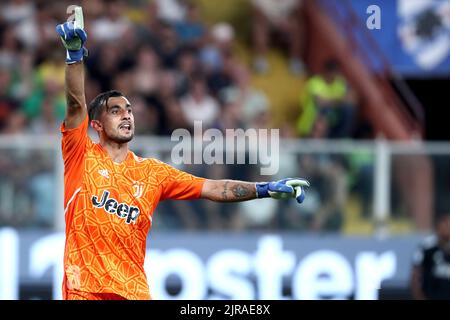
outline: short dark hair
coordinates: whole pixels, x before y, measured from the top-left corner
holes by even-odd
[[[99,116],[101,113],[102,108],[107,106],[107,105],[109,98],[114,97],[124,97],[124,95],[119,91],[115,90],[111,90],[106,92],[101,93],[94,98],[90,103],[88,109],[89,120],[97,120]]]

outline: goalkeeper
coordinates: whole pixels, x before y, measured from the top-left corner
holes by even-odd
[[[67,109],[64,121],[61,125],[62,141],[62,153],[64,164],[64,198],[66,233],[64,259],[63,298],[87,300],[130,299],[151,299],[144,267],[147,235],[151,227],[153,213],[158,203],[165,199],[180,199],[184,200],[201,198],[222,202],[231,202],[270,197],[277,199],[294,198],[300,203],[306,198],[304,188],[310,186],[307,181],[299,178],[257,183],[229,180],[211,180],[194,176],[176,169],[156,159],[138,157],[128,149],[128,142],[133,139],[135,128],[132,103],[121,93],[115,90],[102,93],[87,105],[85,100],[83,59],[88,55],[84,45],[88,37],[78,15],[78,20],[58,25],[56,29],[66,49],[66,65],[65,72]],[[99,135],[99,143],[94,143],[88,136],[89,124]]]

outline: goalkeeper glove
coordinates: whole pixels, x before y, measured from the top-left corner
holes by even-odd
[[[83,46],[87,39],[87,33],[82,29],[78,28],[74,28],[74,22],[65,22],[67,23],[57,25],[56,30],[60,37],[66,50],[66,64],[72,64],[83,60],[84,57],[88,55],[88,50]]]
[[[282,180],[270,182],[264,182],[256,183],[256,194],[257,198],[262,198],[271,197],[277,199],[296,198],[298,203],[302,203],[305,198],[305,192],[304,188],[311,186],[307,180],[299,178],[287,178]]]

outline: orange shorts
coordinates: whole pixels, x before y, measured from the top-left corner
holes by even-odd
[[[85,292],[73,290],[69,290],[68,292],[67,290],[66,300],[126,300],[125,298],[119,295],[112,293],[97,293]]]

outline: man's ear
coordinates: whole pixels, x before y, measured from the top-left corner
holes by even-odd
[[[91,120],[91,126],[95,131],[99,132],[103,131],[103,127],[100,121],[93,119],[95,120]]]

